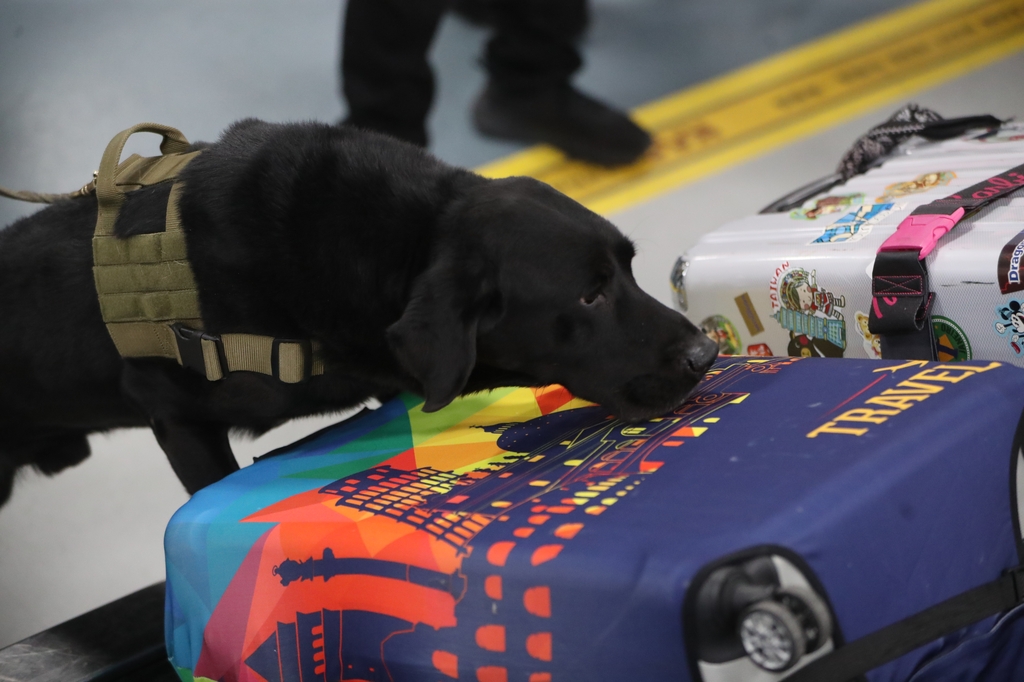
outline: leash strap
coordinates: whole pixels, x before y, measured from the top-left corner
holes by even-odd
[[[0,196],[16,200],[32,203],[54,203],[61,200],[78,198],[88,196],[95,192],[95,181],[92,181],[81,188],[73,192],[60,194],[13,190],[0,186]]]
[[[786,678],[786,682],[845,682],[908,653],[921,646],[983,619],[1013,608],[1024,602],[1024,567],[1018,567],[1005,573],[999,578],[946,600],[934,606],[847,644],[798,669],[794,674]]]
[[[874,263],[872,281],[872,303],[869,322],[869,332],[881,335],[882,357],[898,359],[935,359],[934,335],[930,319],[930,311],[935,295],[929,291],[926,258],[935,248],[939,240],[966,216],[1024,186],[1024,163],[955,194],[918,207],[899,224],[896,231],[880,246]]]

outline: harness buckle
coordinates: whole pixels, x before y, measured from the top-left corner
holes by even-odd
[[[311,377],[313,361],[312,343],[307,339],[288,339],[274,338],[271,355],[271,371],[274,378],[285,383],[305,383]],[[286,353],[297,348],[302,368],[301,374],[294,372],[297,360],[294,354],[291,354],[282,362],[282,345],[286,348]],[[282,375],[282,363],[284,366],[285,371]]]
[[[171,325],[182,367],[190,369],[197,372],[210,380],[218,380],[224,377],[227,364],[222,340],[219,336],[206,333],[200,330],[192,329],[179,323]],[[208,368],[204,341],[211,342],[216,351],[216,367],[213,373],[208,372]]]

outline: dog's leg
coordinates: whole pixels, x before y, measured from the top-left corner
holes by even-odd
[[[239,469],[227,438],[230,420],[219,413],[209,395],[213,383],[194,373],[184,371],[161,361],[140,359],[126,363],[121,379],[122,390],[146,414],[158,442],[166,454],[174,471],[190,495]]]
[[[158,442],[166,454],[173,470],[190,495],[223,478],[239,468],[230,447],[227,426],[208,423],[184,421],[179,419],[155,417],[151,423]]]

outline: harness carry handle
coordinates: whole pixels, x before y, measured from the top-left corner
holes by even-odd
[[[173,154],[181,154],[189,151],[191,145],[183,133],[172,127],[155,123],[139,123],[117,134],[110,142],[104,151],[96,177],[96,192],[98,207],[98,216],[95,234],[104,236],[113,234],[117,215],[125,200],[126,192],[117,185],[117,173],[122,152],[127,141],[134,133],[145,132],[159,134],[163,138],[160,144],[161,159]]]

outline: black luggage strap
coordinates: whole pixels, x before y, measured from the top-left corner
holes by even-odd
[[[951,230],[963,218],[996,200],[1024,187],[1024,163],[955,194],[918,207],[899,224],[896,231],[880,247],[875,259],[872,280],[872,301],[869,323],[870,333],[881,335],[881,349],[883,358],[934,360],[936,354],[929,311],[935,295],[929,291],[926,258],[935,247],[939,239]]]
[[[908,653],[921,646],[983,619],[1013,608],[1024,603],[1024,566],[1019,566],[1006,572],[999,578],[953,597],[923,611],[853,641],[813,661],[786,678],[786,682],[845,682]]]

